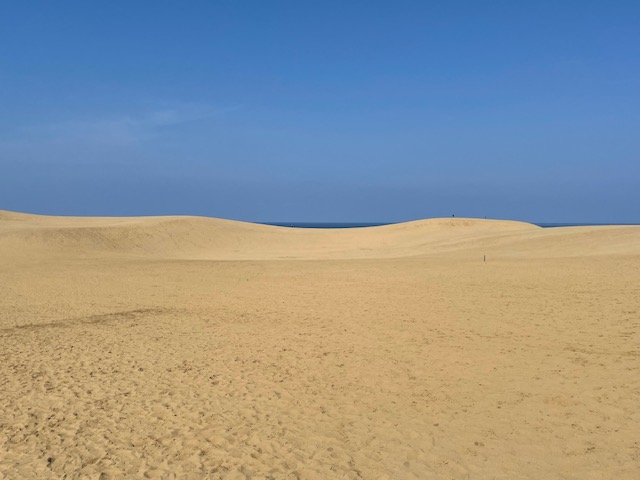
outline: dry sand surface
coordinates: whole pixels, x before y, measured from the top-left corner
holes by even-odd
[[[467,219],[434,219],[390,226],[345,230],[310,230],[273,227],[198,217],[104,218],[43,217],[0,211],[0,479],[61,478],[477,479],[638,479],[640,467],[640,227],[581,227],[542,229],[526,223]]]

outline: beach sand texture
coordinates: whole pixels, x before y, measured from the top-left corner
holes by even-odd
[[[0,211],[0,479],[118,478],[331,479],[638,479],[640,470],[640,226],[543,228],[520,222],[449,218],[361,229],[322,230],[285,228],[198,217],[87,218],[49,217]]]

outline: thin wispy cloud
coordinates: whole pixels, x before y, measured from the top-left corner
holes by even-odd
[[[222,108],[214,108],[206,106],[189,105],[173,108],[142,112],[103,116],[60,121],[41,125],[32,125],[22,127],[0,141],[0,146],[9,147],[18,147],[24,144],[41,144],[65,146],[107,146],[118,147],[136,145],[152,140],[168,129],[188,123],[201,122],[234,110],[240,107]]]

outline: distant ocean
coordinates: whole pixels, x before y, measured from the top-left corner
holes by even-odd
[[[314,228],[318,229],[341,228],[356,228],[391,225],[399,222],[385,223],[368,223],[364,222],[360,223],[336,222],[261,222],[262,224],[275,226],[299,228]],[[619,225],[640,225],[635,223],[534,223],[534,224],[544,228],[564,227],[573,226],[596,226]]]
[[[263,224],[275,226],[302,228],[309,228],[324,229],[331,228],[357,228],[378,226],[395,224],[393,223],[350,223],[328,222],[263,222]]]

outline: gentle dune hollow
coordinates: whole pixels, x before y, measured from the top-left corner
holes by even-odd
[[[282,228],[202,217],[89,218],[36,216],[0,210],[0,479],[118,478],[394,479],[639,478],[640,448],[640,226],[542,228],[522,222],[454,218],[425,220],[381,227],[327,230]]]

